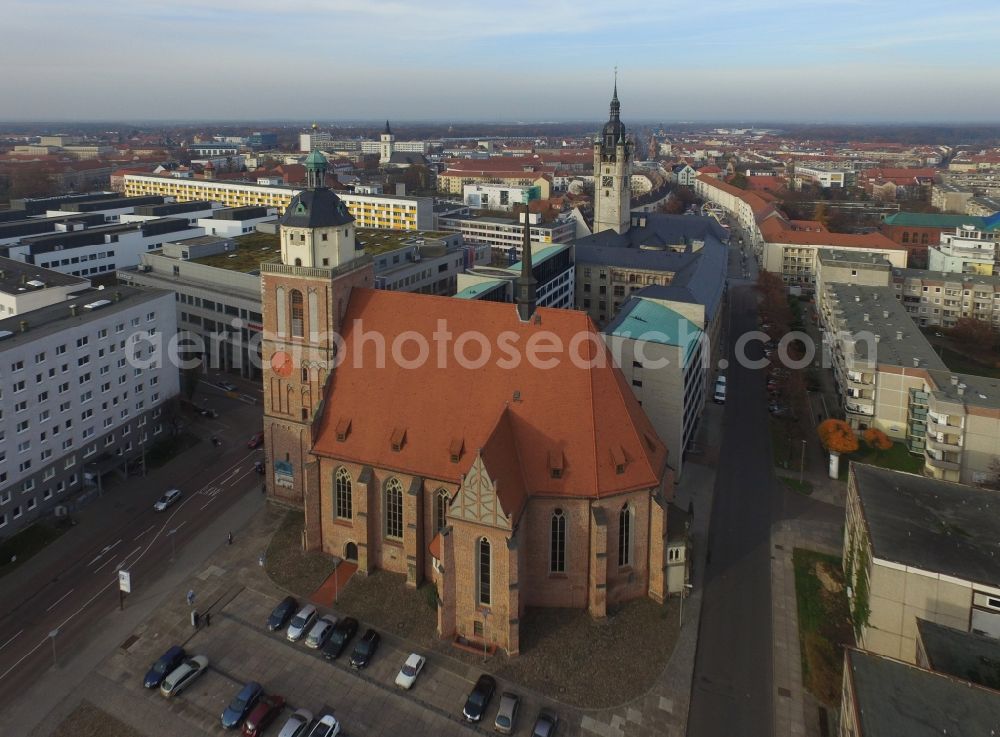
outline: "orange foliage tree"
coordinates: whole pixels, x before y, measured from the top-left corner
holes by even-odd
[[[817,432],[822,443],[828,451],[839,453],[850,453],[856,451],[859,446],[858,439],[853,429],[846,421],[835,419],[827,419],[818,426]]]
[[[863,432],[863,438],[867,446],[871,449],[877,452],[885,451],[892,447],[892,440],[882,431],[876,428],[869,428]]]

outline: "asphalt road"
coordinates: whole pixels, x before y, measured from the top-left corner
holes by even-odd
[[[732,364],[727,369],[727,393],[723,435],[708,542],[708,557],[688,727],[689,737],[711,737],[738,734],[742,737],[770,737],[773,733],[773,698],[770,569],[770,531],[777,503],[772,481],[771,456],[763,372]],[[754,287],[746,284],[731,286],[727,356],[733,357],[733,344],[739,335],[757,328],[757,308]],[[759,342],[746,349],[752,359],[763,355]],[[730,274],[739,274],[737,257]]]
[[[131,573],[133,595],[139,595],[170,566],[174,553],[247,493],[259,493],[261,479],[253,469],[253,462],[263,457],[261,451],[247,449],[248,428],[259,426],[261,409],[207,387],[196,395],[196,402],[219,410],[219,419],[193,419],[190,430],[205,437],[203,442],[161,467],[110,489],[85,511],[71,547],[62,546],[58,556],[40,554],[4,579],[0,608],[0,712],[45,671],[84,643],[105,618],[114,616],[119,607],[118,570],[125,569]],[[163,513],[154,512],[153,504],[168,487],[181,488],[184,497]],[[207,439],[214,434],[223,440],[222,446],[214,449]]]

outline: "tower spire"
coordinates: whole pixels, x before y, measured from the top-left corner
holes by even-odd
[[[516,280],[515,287],[516,292],[515,301],[518,314],[521,320],[526,322],[530,319],[536,308],[536,295],[537,281],[533,274],[533,269],[530,234],[530,222],[528,202],[525,202],[522,248],[521,272]]]
[[[620,104],[617,93],[617,65],[614,68],[614,78],[613,95],[610,104],[610,121],[618,121],[620,117]]]

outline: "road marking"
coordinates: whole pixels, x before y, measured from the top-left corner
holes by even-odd
[[[130,557],[136,552],[141,550],[143,546],[137,546],[134,550],[127,555],[125,557],[115,570],[121,569],[125,565],[125,561]],[[116,559],[111,558],[95,570],[95,572],[99,572]]]
[[[2,650],[19,636],[23,633],[24,629],[22,629],[7,640],[3,645],[0,645],[0,650]]]
[[[60,603],[74,591],[74,589],[70,589],[61,597],[55,602],[46,609],[47,612],[51,611],[54,608]]]
[[[145,535],[156,528],[156,525],[154,524],[142,532],[141,532],[133,538],[133,541],[137,540],[141,537]]]
[[[101,551],[88,565],[92,565],[99,561],[106,554],[120,543],[123,541],[119,538],[118,540],[104,547]]]
[[[232,471],[227,478],[226,478],[220,483],[228,483],[233,477],[239,473],[241,469],[237,467],[232,470]]]

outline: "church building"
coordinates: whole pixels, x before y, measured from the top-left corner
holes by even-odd
[[[592,231],[595,235],[609,229],[621,234],[630,228],[631,183],[634,144],[626,138],[625,126],[620,119],[620,104],[617,93],[616,81],[610,107],[610,117],[594,144],[594,221]]]
[[[662,601],[667,594],[667,510],[673,482],[667,452],[586,312],[538,307],[527,232],[521,273],[515,284],[516,305],[374,290],[372,264],[356,241],[353,220],[338,197],[324,185],[325,158],[311,155],[307,161],[309,187],[293,199],[281,220],[282,264],[262,264],[265,441],[268,498],[305,510],[304,546],[357,563],[360,576],[381,569],[403,575],[409,587],[432,581],[437,591],[438,635],[518,653],[520,623],[528,607],[574,607],[603,618],[611,606],[643,596]],[[611,122],[608,176],[628,179],[631,147]]]

